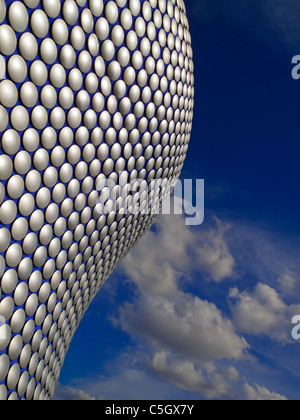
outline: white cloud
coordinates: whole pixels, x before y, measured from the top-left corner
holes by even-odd
[[[197,254],[197,264],[200,270],[202,270],[208,274],[209,278],[217,282],[219,282],[227,278],[231,278],[235,276],[234,270],[235,266],[235,260],[229,249],[226,239],[226,233],[230,230],[231,226],[227,224],[226,225],[222,224],[217,220],[216,228],[208,230],[199,235]]]
[[[271,391],[266,388],[267,387],[262,387],[256,384],[255,383],[253,387],[247,383],[245,383],[243,387],[244,392],[247,399],[248,400],[256,401],[259,400],[287,400],[287,398],[286,397],[279,394]]]
[[[231,366],[221,369],[217,369],[213,363],[208,363],[201,365],[185,359],[175,358],[172,354],[161,351],[154,354],[151,366],[154,372],[165,381],[172,383],[182,389],[202,395],[209,399],[230,396],[233,383],[239,379],[239,374],[235,368]]]
[[[141,296],[132,304],[125,304],[120,311],[120,317],[118,321],[124,331],[151,344],[152,348],[163,348],[177,352],[185,357],[203,360],[236,359],[241,359],[248,348],[247,342],[236,333],[232,324],[218,309],[215,304],[202,300],[195,296],[177,291],[176,296]]]
[[[232,225],[230,232],[230,249],[234,256],[239,273],[250,275],[260,282],[268,284],[274,287],[278,287],[278,281],[288,276],[294,278],[294,292],[300,293],[300,281],[299,268],[300,260],[298,243],[290,238],[280,237],[271,232],[267,232],[250,224],[246,225],[244,224],[236,223]],[[281,286],[281,291],[284,295],[286,292]],[[291,291],[287,290],[288,294]]]
[[[105,399],[101,396],[96,398],[91,396],[87,392],[80,389],[73,388],[68,386],[64,386],[59,383],[56,387],[55,394],[53,399],[56,400],[101,400]]]
[[[182,389],[197,393],[208,398],[217,398],[232,395],[235,382],[229,373],[236,370],[235,365],[244,361],[252,353],[246,339],[238,333],[254,335],[263,334],[280,343],[291,342],[291,319],[294,314],[300,313],[300,306],[285,302],[284,295],[263,280],[284,287],[292,290],[296,283],[293,274],[295,261],[287,251],[275,246],[271,237],[259,230],[243,225],[221,223],[217,218],[212,226],[203,225],[195,230],[187,228],[182,217],[176,216],[165,216],[158,221],[157,230],[140,241],[123,263],[123,268],[129,280],[137,286],[137,293],[133,302],[126,303],[121,307],[118,319],[114,319],[115,325],[120,325],[151,358],[150,369],[162,379]],[[240,277],[237,273],[250,274],[259,281],[254,289],[241,291],[236,287],[230,288],[229,301],[232,312],[232,319],[225,315],[215,304],[190,293],[186,293],[181,289],[193,276],[194,282],[197,271],[203,279],[218,283],[227,279],[233,281]],[[267,388],[248,385],[257,392],[265,390],[267,398]],[[289,265],[292,269],[286,270]]]
[[[235,269],[235,260],[228,246],[226,236],[232,226],[228,224],[223,224],[215,218],[213,227],[207,228],[202,225],[196,231],[186,227],[183,216],[175,215],[160,217],[157,223],[157,232],[149,232],[127,256],[122,264],[126,274],[130,280],[137,284],[140,290],[144,293],[165,294],[176,293],[179,280],[183,274],[187,279],[193,270],[199,270],[207,281],[219,282],[236,276]]]
[[[233,322],[242,333],[255,334],[255,335],[264,334],[277,341],[284,342],[290,341],[291,326],[291,321],[293,314],[300,313],[300,305],[287,305],[281,298],[277,291],[266,284],[258,283],[252,292],[248,291],[240,292],[236,287],[231,289],[229,293],[229,297],[231,301],[231,308],[233,316]]]
[[[133,302],[124,303],[119,312],[119,316],[113,320],[115,326],[118,325],[139,343],[139,347],[150,356],[151,361],[147,363],[148,368],[162,379],[180,388],[211,398],[216,398],[229,394],[231,387],[239,375],[233,366],[217,368],[214,362],[225,360],[243,360],[247,355],[249,346],[245,339],[237,334],[231,321],[219,310],[215,304],[190,293],[186,293],[181,290],[184,279],[187,283],[194,270],[198,270],[204,274],[207,280],[218,282],[230,276],[235,276],[234,270],[235,262],[226,241],[226,234],[231,227],[215,220],[215,225],[209,229],[201,227],[194,231],[185,226],[183,216],[162,216],[157,225],[157,231],[146,235],[124,260],[123,265],[127,278],[137,286],[137,293]]]
[[[229,395],[231,386],[239,375],[231,365],[220,368],[214,364],[224,360],[243,360],[247,355],[249,347],[245,339],[237,334],[231,321],[219,310],[215,304],[190,293],[186,293],[182,290],[183,284],[190,284],[194,270],[201,272],[206,280],[218,282],[230,276],[234,276],[234,259],[227,244],[226,235],[231,227],[216,220],[211,228],[207,229],[202,226],[194,230],[186,226],[182,215],[161,216],[158,221],[156,230],[147,233],[131,251],[123,262],[121,270],[126,274],[127,280],[136,286],[136,293],[132,302],[126,302],[121,306],[118,316],[113,319],[114,325],[118,325],[136,341],[138,347],[131,350],[131,355],[139,359],[139,367],[123,368],[128,362],[120,365],[119,373],[107,378],[102,376],[91,380],[82,380],[75,386],[59,391],[69,397],[78,394],[83,382],[88,395],[102,395],[114,398],[132,398],[134,389],[140,388],[140,398],[147,398],[146,387],[149,395],[155,397],[158,387],[157,383],[171,384],[183,390],[197,393],[208,398],[215,398]],[[155,375],[156,380],[150,379],[147,370]],[[143,388],[138,384],[149,384]],[[164,360],[161,355],[166,355]],[[166,397],[171,397],[167,392]]]
[[[182,277],[189,277],[194,269],[203,270],[215,281],[219,281],[228,275],[233,275],[234,260],[226,243],[225,236],[230,227],[217,221],[214,227],[209,229],[200,228],[194,231],[185,226],[183,217],[174,215],[161,217],[158,223],[158,229],[157,233],[151,232],[145,236],[124,260],[123,267],[128,278],[136,284],[139,292],[136,299],[133,303],[126,303],[121,309],[117,323],[130,334],[141,337],[153,346],[164,347],[168,349],[172,349],[186,356],[204,359],[241,358],[248,346],[245,340],[236,333],[230,320],[223,315],[216,305],[191,294],[185,293],[180,290]]]
[[[284,272],[278,279],[279,287],[283,294],[287,295],[291,295],[295,292],[297,284],[297,282],[296,278],[293,273],[288,272]]]
[[[179,216],[165,216],[159,220],[157,226],[159,231],[156,233],[151,231],[141,239],[124,260],[122,265],[128,278],[136,284],[143,293],[164,294],[170,295],[177,292],[177,285],[178,277],[193,265],[193,260],[191,256],[193,248],[196,244],[196,239],[192,232],[185,226],[183,218]]]
[[[59,386],[53,399],[66,400],[72,399],[111,400],[167,400],[178,397],[179,400],[183,393],[172,385],[160,380],[160,378],[135,367],[130,362],[128,354],[123,361],[122,356],[112,364],[110,364],[107,375],[95,375],[91,377],[85,377],[78,379],[72,380],[71,386]],[[81,388],[85,389],[84,395],[88,398],[81,398],[82,394]]]
[[[283,243],[278,248],[272,239],[262,232],[244,225],[222,223],[215,218],[213,226],[205,224],[193,230],[185,225],[183,216],[164,216],[159,219],[155,229],[142,238],[122,263],[119,275],[135,286],[135,293],[130,302],[123,302],[113,320],[114,326],[120,326],[130,337],[133,344],[123,352],[126,357],[106,376],[82,379],[70,389],[83,389],[91,396],[103,395],[109,399],[167,399],[190,392],[206,398],[258,398],[267,399],[280,396],[264,387],[264,377],[253,378],[252,370],[258,368],[259,362],[254,364],[249,344],[241,334],[248,333],[255,347],[255,335],[263,334],[280,343],[286,343],[290,339],[292,315],[300,313],[300,306],[286,302],[289,293],[283,294],[280,289],[297,290],[297,278],[294,274],[297,260],[293,259]],[[185,291],[193,282],[199,290],[202,284],[206,290],[219,288],[224,295],[223,306]],[[235,283],[239,277],[239,287],[231,287],[228,300],[227,280]],[[240,374],[250,367],[251,381]],[[250,280],[257,286],[240,291]],[[232,311],[232,319],[229,311],[225,313],[226,304]],[[248,385],[256,381],[261,385]],[[241,274],[249,276],[246,281]],[[134,363],[129,362],[129,358],[135,359]]]

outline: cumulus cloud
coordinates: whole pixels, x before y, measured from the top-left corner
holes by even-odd
[[[122,266],[128,279],[134,282],[144,294],[150,293],[159,295],[176,293],[178,277],[192,267],[193,263],[193,250],[196,245],[196,239],[192,232],[185,227],[183,218],[179,216],[173,218],[170,216],[165,216],[158,221],[157,232],[148,232],[146,236],[141,239],[138,244],[128,255],[124,260]]]
[[[200,229],[195,232],[185,226],[183,217],[174,215],[161,217],[158,223],[158,228],[156,232],[152,232],[141,240],[124,261],[123,266],[127,277],[136,284],[139,292],[136,300],[132,303],[125,303],[120,310],[119,318],[114,320],[115,324],[119,324],[127,333],[140,337],[152,345],[174,350],[186,356],[206,359],[241,358],[248,347],[246,341],[236,333],[230,320],[223,315],[216,305],[189,293],[184,293],[181,289],[181,281],[183,276],[188,278],[195,269],[202,271],[212,280],[219,281],[233,274],[234,260],[226,243],[225,234],[230,229],[230,225],[223,225],[218,221],[209,229]]]
[[[195,231],[184,226],[184,218],[177,216],[164,216],[159,221],[156,229],[140,241],[123,263],[123,269],[127,278],[137,286],[137,292],[134,301],[124,303],[114,321],[114,325],[119,326],[131,336],[148,355],[147,365],[158,377],[180,388],[210,398],[229,397],[240,393],[233,391],[236,381],[242,381],[235,366],[249,357],[251,349],[243,334],[256,335],[264,335],[273,340],[284,344],[291,341],[291,317],[300,311],[299,305],[287,303],[282,293],[275,288],[276,284],[292,291],[295,286],[294,270],[286,270],[292,260],[263,233],[248,226],[224,223],[215,218],[213,224],[202,226]],[[232,314],[232,318],[219,309],[217,304],[193,294],[184,292],[184,285],[196,280],[195,273],[199,273],[201,280],[226,284],[225,280],[236,281],[243,276],[247,268],[254,279],[260,280],[254,289],[239,290],[236,286],[230,288],[228,298],[229,308]],[[249,385],[248,392],[252,389],[267,398],[274,394],[266,388]],[[264,279],[274,286],[267,284]]]
[[[229,297],[231,301],[231,308],[233,316],[233,322],[242,333],[255,334],[257,335],[264,334],[277,341],[284,342],[290,341],[291,321],[293,314],[300,313],[300,305],[288,305],[282,300],[279,294],[274,288],[262,283],[258,283],[253,291],[246,291],[240,292],[237,287],[231,289],[229,293]]]
[[[135,296],[131,302],[124,302],[116,316],[112,320],[115,326],[119,326],[135,340],[137,347],[131,351],[139,361],[139,368],[124,369],[124,364],[120,366],[120,373],[108,378],[103,377],[84,381],[88,394],[81,394],[81,382],[74,387],[60,388],[57,394],[65,399],[86,397],[103,393],[106,399],[108,394],[117,398],[126,398],[124,388],[120,389],[118,377],[127,383],[127,397],[132,398],[133,391],[141,381],[148,385],[150,396],[157,388],[157,381],[161,380],[182,390],[189,391],[208,398],[217,398],[229,395],[232,384],[236,382],[239,374],[229,362],[233,360],[243,360],[247,355],[249,346],[245,339],[239,335],[230,319],[222,313],[216,304],[191,293],[184,292],[185,285],[191,284],[193,273],[198,271],[205,280],[218,283],[230,276],[235,276],[235,262],[228,245],[226,236],[230,229],[230,225],[223,224],[216,219],[210,228],[201,227],[194,230],[186,226],[183,216],[177,215],[163,216],[158,220],[156,228],[143,237],[123,262],[120,269],[130,283],[135,285]],[[226,366],[216,366],[222,360],[228,360]],[[156,382],[150,379],[147,371],[156,378]],[[146,398],[145,392],[140,397]]]
[[[228,224],[223,224],[216,220],[216,226],[214,229],[210,229],[201,235],[199,234],[197,251],[196,255],[198,268],[204,271],[209,277],[216,282],[219,282],[227,278],[232,278],[236,275],[234,271],[235,265],[235,260],[228,246],[226,239],[226,233],[230,230],[231,226]]]
[[[148,368],[160,378],[180,388],[211,398],[229,395],[232,384],[237,380],[238,374],[233,366],[217,367],[215,363],[224,360],[243,360],[247,355],[249,346],[245,339],[238,334],[230,319],[223,314],[214,303],[182,290],[183,282],[189,282],[193,271],[198,269],[206,280],[218,282],[234,275],[235,262],[226,241],[226,235],[231,227],[216,220],[212,227],[193,231],[185,226],[183,216],[162,216],[157,225],[157,229],[144,237],[126,258],[123,263],[123,269],[129,281],[134,283],[138,289],[133,302],[125,302],[113,320],[115,326],[119,326],[138,342],[151,359],[146,361]]]
[[[247,383],[245,383],[243,387],[244,392],[247,400],[257,401],[262,400],[278,400],[283,401],[288,399],[286,397],[279,394],[271,391],[266,388],[267,387],[262,387],[256,384],[255,383],[253,387]]]
[[[148,233],[129,254],[124,260],[122,265],[128,278],[136,284],[143,293],[165,294],[176,293],[178,282],[181,276],[189,277],[194,270],[199,270],[207,281],[219,282],[236,276],[235,269],[235,260],[229,248],[226,235],[230,232],[231,225],[222,223],[216,218],[212,227],[208,228],[201,227],[194,231],[186,226],[184,218],[178,215],[170,216],[162,216],[157,223],[157,231]]]
[[[153,347],[171,349],[186,357],[204,360],[235,359],[241,359],[249,346],[245,339],[237,335],[230,320],[226,318],[214,304],[201,299],[195,296],[177,291],[176,296],[169,297],[165,296],[141,296],[132,304],[125,304],[120,311],[119,323],[123,330],[134,336],[142,338]]]
[[[107,375],[83,379],[64,391],[66,396],[85,396],[72,390],[84,389],[88,396],[104,395],[105,399],[170,399],[190,393],[204,398],[255,399],[280,399],[281,395],[275,393],[264,386],[263,376],[253,381],[252,370],[258,368],[259,362],[254,364],[250,346],[243,334],[249,334],[252,344],[256,335],[264,335],[278,343],[287,343],[290,339],[292,315],[300,313],[300,307],[288,301],[288,293],[283,294],[282,289],[297,290],[297,277],[294,270],[295,260],[274,245],[274,241],[259,231],[245,226],[221,222],[217,219],[193,230],[185,225],[183,216],[161,216],[153,230],[142,238],[122,263],[117,275],[135,287],[130,299],[122,303],[111,319],[115,327],[121,327],[131,338],[131,347],[122,350],[123,357]],[[198,282],[197,291],[203,284],[206,289],[219,290],[225,295],[222,300],[211,301],[215,295],[206,294],[206,299],[197,294],[185,291]],[[251,380],[242,374],[250,365]],[[251,277],[252,284],[243,278],[244,273]]]
[[[236,334],[231,322],[213,304],[190,295],[178,291],[175,300],[173,295],[171,299],[165,296],[145,298],[140,296],[133,304],[125,304],[120,311],[120,318],[115,322],[120,324],[125,331],[137,340],[140,344],[144,343],[145,353],[152,354],[151,360],[148,364],[148,368],[161,379],[180,388],[208,398],[216,398],[230,395],[231,387],[239,376],[235,368],[231,366],[219,369],[214,362],[222,359],[239,360],[245,357],[248,346],[246,340]]]
[[[239,379],[239,372],[232,366],[226,367],[221,369],[217,369],[214,363],[210,362],[202,365],[185,359],[175,358],[172,354],[162,351],[161,351],[154,354],[151,364],[153,371],[160,377],[167,382],[169,382],[182,389],[202,395],[206,398],[210,399],[217,398],[221,396],[230,396],[232,391],[232,384]]]

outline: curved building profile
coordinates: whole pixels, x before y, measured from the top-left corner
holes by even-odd
[[[179,176],[184,162],[190,137],[194,99],[194,84],[191,42],[184,0],[37,0],[9,1],[0,0],[0,343],[0,400],[23,399],[51,399],[65,356],[73,336],[89,304],[121,259],[154,222],[164,196]]]

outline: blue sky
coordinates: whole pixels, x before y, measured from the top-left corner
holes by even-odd
[[[205,222],[199,227],[186,227],[182,216],[162,216],[153,230],[140,241],[106,283],[88,310],[73,340],[65,360],[55,398],[158,399],[299,399],[300,373],[299,365],[300,343],[291,339],[291,318],[300,313],[299,295],[300,201],[298,190],[300,140],[300,83],[291,77],[292,57],[300,53],[300,6],[289,0],[186,0],[194,53],[196,91],[193,130],[182,178],[205,179]]]

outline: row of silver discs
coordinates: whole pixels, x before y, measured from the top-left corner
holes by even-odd
[[[150,193],[143,195],[145,209],[151,195],[153,209],[159,208],[162,197],[159,188],[152,192],[148,187],[153,180],[173,180],[178,178],[186,155],[191,129],[194,100],[194,84],[191,42],[183,0],[65,0],[36,0],[8,1],[0,0],[0,57],[5,64],[5,75],[0,84],[0,399],[46,399],[52,397],[67,349],[82,317],[97,292],[120,260],[155,221],[155,215],[144,212],[135,212],[136,200],[126,193],[127,184],[122,181],[125,175],[132,182],[144,182]],[[120,194],[120,209],[126,201],[128,212],[107,210],[117,189]],[[115,182],[116,190],[105,187],[105,180]]]

